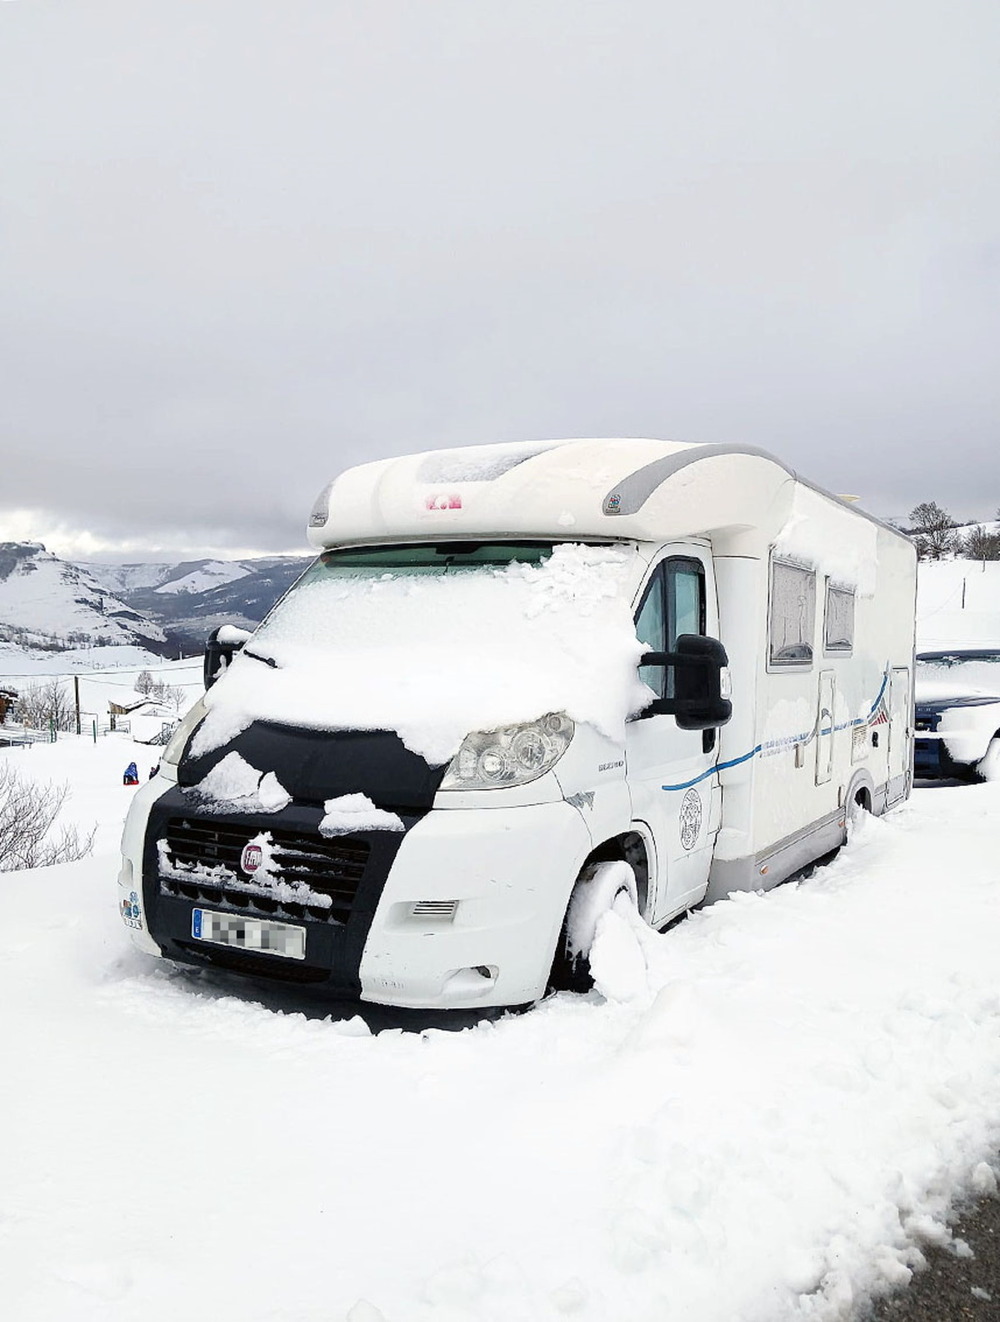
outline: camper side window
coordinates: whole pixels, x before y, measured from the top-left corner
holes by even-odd
[[[769,662],[772,667],[783,668],[808,667],[812,664],[815,623],[816,577],[814,572],[801,566],[772,559],[769,613]]]
[[[826,653],[850,654],[853,648],[854,634],[854,618],[855,598],[853,590],[841,587],[836,587],[827,583],[824,637],[824,648]]]

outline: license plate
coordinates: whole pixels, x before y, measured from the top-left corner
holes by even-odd
[[[196,939],[253,952],[260,952],[295,959],[305,959],[306,928],[302,927],[227,913],[221,913],[195,908],[192,912],[192,936]]]

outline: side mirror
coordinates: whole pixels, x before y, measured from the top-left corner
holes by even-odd
[[[207,641],[204,656],[203,676],[205,690],[209,689],[223,674],[235,655],[252,636],[249,631],[230,625],[223,625],[213,631]]]
[[[640,659],[641,666],[662,666],[673,671],[672,696],[655,699],[646,710],[651,714],[675,714],[678,729],[699,730],[716,728],[727,723],[732,716],[732,703],[724,693],[723,673],[728,665],[728,657],[721,642],[711,637],[687,634],[677,638],[676,651],[667,653],[647,653]],[[725,678],[725,686],[728,691],[728,673]]]

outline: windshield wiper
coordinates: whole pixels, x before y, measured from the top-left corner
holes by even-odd
[[[244,647],[241,654],[258,661],[266,665],[271,668],[278,668],[276,660],[274,658],[256,653]]]

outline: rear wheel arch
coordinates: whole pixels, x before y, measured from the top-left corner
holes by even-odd
[[[848,785],[843,802],[844,811],[849,816],[854,813],[863,812],[874,814],[876,799],[874,782],[869,772],[865,770],[859,770],[854,775]]]

